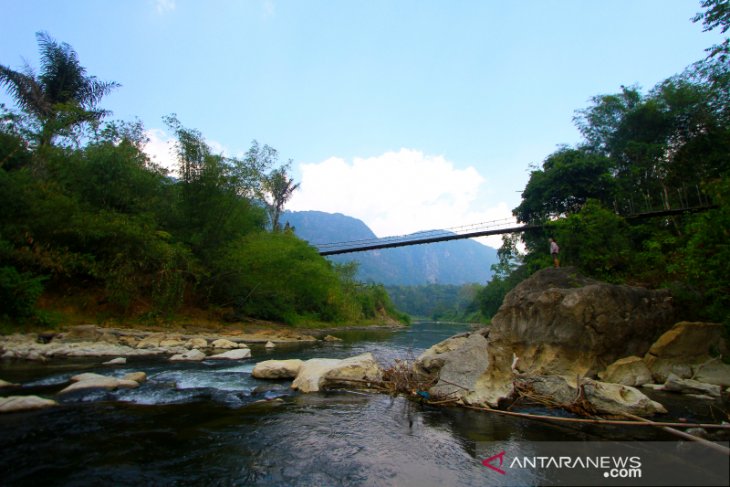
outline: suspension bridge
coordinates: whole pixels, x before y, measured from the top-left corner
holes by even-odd
[[[442,242],[454,240],[505,234],[524,232],[542,228],[543,225],[518,224],[511,217],[499,220],[488,221],[441,230],[428,230],[405,235],[327,243],[313,243],[312,245],[317,248],[320,255],[325,256],[415,245]],[[665,217],[690,213],[694,213],[716,208],[718,207],[714,205],[701,206],[643,212],[623,217],[630,221],[645,218]]]

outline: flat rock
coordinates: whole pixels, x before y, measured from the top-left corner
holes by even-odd
[[[238,348],[240,349],[229,350],[229,351],[207,357],[206,359],[217,360],[239,360],[249,358],[251,357],[251,350],[247,348]]]
[[[659,413],[668,413],[663,405],[649,398],[634,387],[597,381],[586,379],[583,384],[586,398],[599,412],[606,414],[611,414],[620,415],[626,413],[644,417],[653,415]]]
[[[722,387],[718,385],[704,383],[696,380],[681,378],[671,373],[664,384],[663,391],[679,392],[683,394],[693,394],[708,395],[717,398],[721,396],[722,391]]]
[[[292,379],[296,377],[304,362],[299,359],[290,359],[288,360],[268,360],[257,363],[252,371],[252,375],[254,378],[265,379]]]
[[[620,384],[634,387],[643,385],[652,381],[652,374],[648,367],[641,357],[635,356],[630,356],[618,360],[611,364],[603,371],[598,373],[598,377],[605,382]]]
[[[117,358],[104,362],[103,361],[103,365],[121,365],[126,364],[126,358],[122,357],[117,357]]]
[[[173,361],[201,361],[206,358],[206,354],[197,349],[193,349],[184,353],[174,355],[168,360]]]
[[[271,349],[276,348],[276,346],[272,341],[268,341],[267,343],[266,341],[265,348],[267,349]]]
[[[217,339],[210,344],[211,348],[224,349],[234,349],[239,347],[237,343],[227,339]]]
[[[39,396],[32,395],[30,396],[16,396],[0,397],[0,413],[4,413],[21,411],[38,409],[51,407],[59,405],[56,401],[39,397]]]
[[[112,377],[103,376],[96,374],[82,374],[73,378],[72,379],[73,383],[59,392],[59,394],[65,394],[76,391],[90,389],[102,389],[113,390],[119,388],[135,388],[139,386],[139,383],[133,380],[119,379]]]
[[[694,368],[694,373],[692,378],[700,382],[726,387],[730,386],[730,364],[723,363],[718,360],[713,360],[713,361],[699,365]]]

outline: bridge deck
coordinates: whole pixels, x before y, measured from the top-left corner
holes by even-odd
[[[407,246],[440,242],[462,239],[528,231],[540,228],[544,225],[519,225],[514,226],[486,229],[462,233],[448,233],[444,231],[434,236],[419,237],[417,233],[409,236],[391,237],[359,241],[339,242],[315,245],[320,248],[318,254],[325,256]],[[700,212],[717,208],[716,205],[654,211],[627,216],[626,219],[635,219],[650,218]]]

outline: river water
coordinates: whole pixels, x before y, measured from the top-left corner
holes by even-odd
[[[340,331],[343,342],[280,346],[272,352],[253,346],[253,359],[235,362],[170,363],[162,359],[131,359],[123,366],[100,366],[101,360],[57,361],[40,366],[21,363],[2,363],[0,375],[4,380],[23,383],[21,394],[36,394],[57,399],[62,405],[48,410],[0,415],[0,485],[250,485],[321,486],[340,485],[427,486],[494,485],[498,480],[481,462],[491,453],[484,450],[485,442],[516,443],[521,441],[627,439],[627,432],[616,428],[562,426],[454,408],[436,408],[400,397],[346,390],[302,395],[289,389],[290,381],[274,382],[253,379],[250,374],[256,361],[270,359],[328,357],[343,358],[369,351],[384,365],[396,358],[412,359],[436,342],[468,328],[463,325],[417,323],[405,330]],[[61,397],[54,395],[78,372],[93,372],[118,376],[135,371],[145,371],[149,380],[137,389],[108,392],[85,392]],[[632,439],[667,439],[661,434],[645,429],[630,432]],[[523,478],[517,484],[535,484],[535,479]]]

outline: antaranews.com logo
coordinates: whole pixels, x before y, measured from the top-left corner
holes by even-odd
[[[476,445],[485,473],[485,479],[501,485],[643,485],[671,486],[678,485],[730,485],[730,457],[693,442],[600,442],[483,442]],[[726,442],[720,444],[727,446]]]
[[[508,469],[538,469],[542,470],[551,469],[583,469],[602,470],[604,478],[641,478],[642,473],[640,456],[627,457],[623,456],[602,456],[598,457],[582,456],[518,456],[509,461]],[[502,469],[505,462],[506,450],[483,460],[482,465],[502,475],[506,475],[506,471]]]

